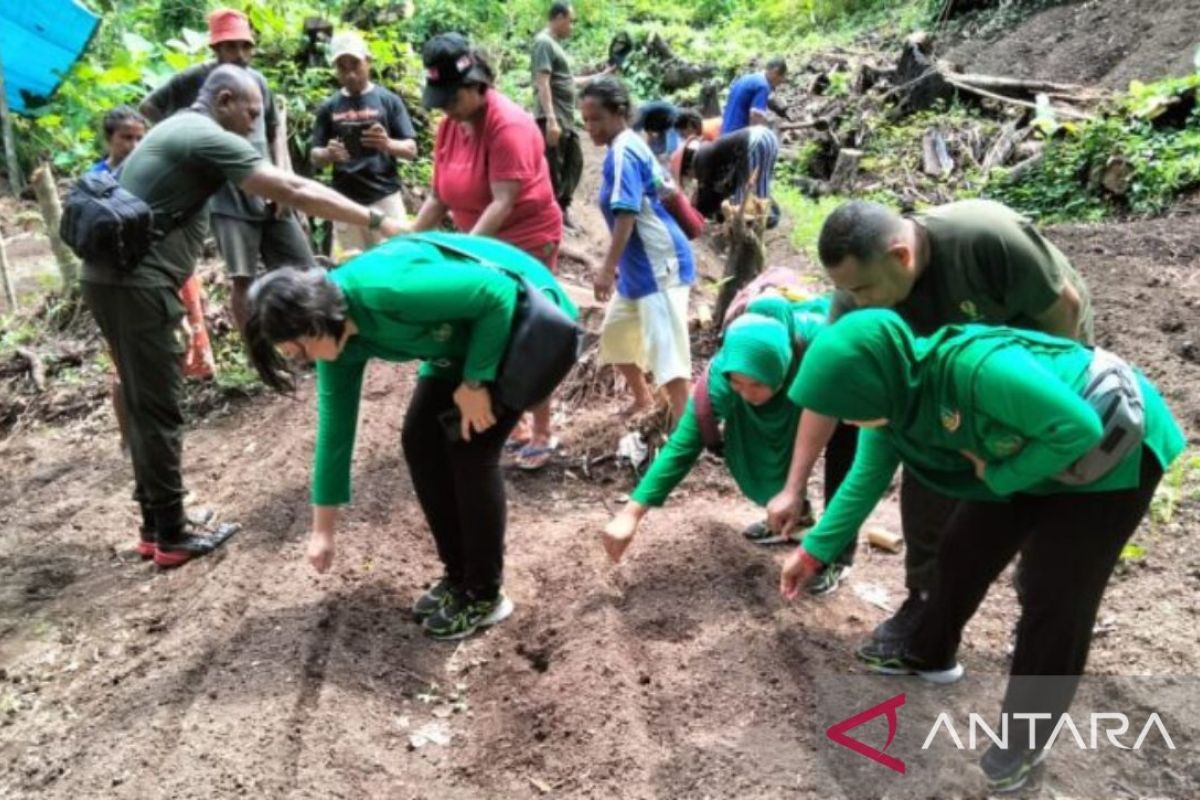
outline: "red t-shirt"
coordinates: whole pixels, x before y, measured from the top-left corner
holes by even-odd
[[[464,125],[448,117],[440,122],[435,143],[433,186],[438,197],[449,209],[456,228],[469,233],[493,198],[490,182],[518,181],[521,185],[515,206],[495,237],[522,249],[531,250],[562,239],[562,213],[556,202],[545,157],[542,133],[529,113],[494,89],[489,89],[481,130],[469,134]]]

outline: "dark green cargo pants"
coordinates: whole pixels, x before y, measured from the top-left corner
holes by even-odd
[[[176,289],[168,287],[137,288],[84,282],[82,286],[83,296],[110,347],[121,383],[121,391],[128,419],[129,441],[135,479],[135,497],[145,510],[160,514],[171,508],[180,509],[185,492],[181,470],[183,416],[180,404],[182,378],[181,359],[185,346],[179,326],[185,311]]]

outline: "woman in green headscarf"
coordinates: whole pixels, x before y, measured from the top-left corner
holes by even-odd
[[[826,297],[796,303],[772,294],[752,301],[744,314],[730,325],[708,371],[708,394],[712,414],[707,420],[694,392],[682,419],[621,512],[606,526],[603,542],[613,562],[619,561],[649,507],[661,506],[678,483],[689,473],[705,446],[705,425],[722,426],[722,455],[742,494],[763,506],[784,486],[801,409],[788,399],[788,390],[797,374],[802,353],[824,326],[829,303]],[[839,431],[826,452],[826,489],[829,496],[848,470],[856,432],[849,426]],[[852,562],[855,543],[851,543],[806,585],[811,594],[823,594],[834,589]],[[746,537],[759,543],[791,541],[771,534],[760,521],[747,529]],[[777,443],[789,443],[782,450]]]
[[[847,316],[829,328],[807,352],[798,380],[796,398],[803,406],[863,428],[852,470],[823,517],[784,566],[780,591],[793,598],[801,581],[840,551],[883,495],[899,463],[932,489],[962,500],[943,532],[937,560],[938,575],[925,614],[912,638],[896,643],[869,642],[857,654],[875,672],[921,676],[935,682],[952,682],[963,674],[956,655],[964,627],[1001,571],[1020,551],[1022,555],[1022,610],[1003,713],[1048,715],[1032,732],[1018,729],[1014,741],[1038,746],[988,749],[981,762],[993,792],[1017,789],[1044,755],[1046,742],[1059,716],[1068,710],[1087,658],[1093,626],[1104,589],[1124,545],[1144,517],[1163,472],[1184,448],[1184,437],[1158,392],[1144,377],[1108,353],[1040,333],[988,326],[952,326],[919,340],[893,311],[863,310]],[[1100,414],[1084,395],[1106,384],[1120,390],[1105,395],[1108,400],[1123,399],[1131,414]],[[1124,433],[1130,448],[1112,446]],[[1102,379],[1103,367],[1117,365]]]

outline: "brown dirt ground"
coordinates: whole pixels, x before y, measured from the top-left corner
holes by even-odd
[[[858,671],[849,651],[887,612],[863,596],[894,605],[901,599],[901,559],[862,547],[849,583],[827,599],[785,605],[775,592],[780,554],[746,545],[737,531],[757,515],[715,463],[704,462],[644,530],[619,569],[607,564],[595,536],[632,484],[628,474],[610,470],[585,479],[579,463],[616,399],[565,422],[561,460],[540,476],[512,475],[507,588],[519,608],[510,622],[457,646],[425,640],[406,612],[419,587],[437,575],[437,560],[399,453],[399,425],[412,380],[411,368],[375,364],[367,379],[356,463],[356,502],[347,513],[332,574],[316,577],[302,559],[308,525],[307,480],[313,437],[312,383],[295,398],[259,398],[228,415],[200,420],[188,434],[186,468],[197,501],[246,526],[220,556],[164,574],[136,560],[129,475],[106,407],[69,425],[28,429],[0,443],[0,791],[4,798],[440,798],[877,797],[882,789],[845,789],[827,762],[818,686]],[[1194,216],[1124,224],[1059,227],[1050,234],[1084,271],[1093,289],[1102,339],[1158,380],[1197,445],[1200,428],[1200,278],[1194,258],[1200,243]],[[1100,675],[1183,674],[1198,659],[1200,561],[1186,536],[1200,528],[1200,502],[1188,497],[1171,518],[1137,534],[1147,556],[1122,568],[1110,587],[1089,669]],[[961,659],[974,675],[1001,675],[1016,606],[1007,581],[1000,581],[967,631]],[[1088,785],[1069,756],[1054,758],[1033,797],[1082,796]],[[982,797],[978,773],[967,761],[937,790],[937,797]],[[1153,791],[1127,776],[1140,795],[1200,797],[1200,777],[1192,773]],[[451,733],[449,744],[409,748],[409,734],[432,723]],[[786,230],[770,234],[772,261],[812,269],[788,247]],[[575,246],[598,254],[602,224],[590,208],[581,215],[589,234]],[[881,522],[897,524],[891,500],[878,511]],[[592,153],[584,197],[595,191],[595,158]],[[714,275],[720,261],[708,253],[704,271]]]
[[[966,65],[972,72],[1094,85],[1118,91],[1126,91],[1131,80],[1151,81],[1193,72],[1193,57],[1200,35],[1200,3],[1195,0],[1091,0],[1087,2],[1069,2],[1041,11],[1011,28],[1001,30],[992,35],[961,42],[946,52],[947,59]]]

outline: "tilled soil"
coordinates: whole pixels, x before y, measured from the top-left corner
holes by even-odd
[[[293,398],[259,398],[226,418],[204,421],[187,435],[187,473],[197,501],[246,526],[220,555],[165,574],[137,560],[128,468],[105,408],[70,426],[27,431],[0,444],[0,796],[8,798],[669,798],[902,796],[873,781],[849,784],[832,763],[824,729],[858,707],[830,711],[830,687],[860,674],[850,650],[902,599],[902,558],[861,549],[849,582],[828,598],[784,604],[776,591],[780,553],[746,544],[738,531],[760,513],[738,495],[718,464],[706,459],[663,509],[652,515],[620,567],[607,564],[596,535],[631,484],[627,471],[585,477],[578,461],[589,444],[578,433],[615,408],[588,409],[562,428],[565,453],[542,475],[511,475],[507,585],[518,612],[498,628],[459,644],[431,642],[410,619],[407,607],[439,567],[399,450],[400,422],[413,379],[411,368],[379,364],[368,371],[358,440],[354,505],[346,514],[332,574],[316,577],[303,558],[314,409],[310,382]],[[1184,218],[1115,225],[1062,227],[1050,232],[1092,283],[1102,341],[1143,367],[1162,387],[1194,438],[1200,429],[1200,311],[1196,220]],[[1188,496],[1167,519],[1138,533],[1146,557],[1122,566],[1107,595],[1089,669],[1100,675],[1187,675],[1200,653],[1200,560],[1187,537],[1200,527],[1200,503]],[[1016,607],[1008,580],[1002,580],[968,628],[961,657],[976,682],[946,694],[946,704],[965,709],[975,688],[1002,676]],[[1073,755],[1053,758],[1031,796],[1100,796]],[[1200,774],[1161,772],[1125,776],[1122,786],[1162,797],[1200,797]],[[963,755],[930,796],[980,797],[984,788],[971,756]],[[779,231],[770,234],[771,259],[805,266]],[[587,209],[583,249],[599,254],[601,222]],[[884,524],[897,525],[893,500],[877,513]]]

